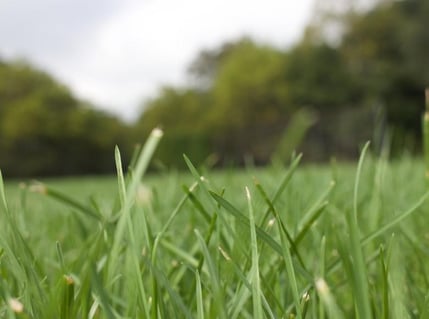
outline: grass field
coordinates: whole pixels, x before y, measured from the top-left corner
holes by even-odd
[[[133,174],[123,177],[118,152],[116,156],[119,177],[55,179],[24,186],[16,181],[5,182],[6,204],[0,199],[0,318],[298,318],[429,318],[429,230],[426,223],[429,217],[428,189],[425,183],[423,161],[406,157],[393,162],[373,157],[368,151],[357,164],[299,165],[299,156],[287,167],[276,166],[260,169],[211,171],[203,169],[196,170],[189,161],[190,173],[166,172],[142,177],[153,149],[149,145],[134,163]]]

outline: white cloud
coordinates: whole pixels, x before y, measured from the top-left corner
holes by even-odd
[[[141,1],[135,0],[121,1],[110,0],[107,7],[103,7],[103,1],[97,1],[97,6],[92,5],[89,12],[85,11],[88,1],[79,0],[72,6],[73,0],[42,0],[49,9],[48,16],[44,18],[41,10],[36,16],[27,11],[29,23],[34,23],[36,30],[30,25],[17,31],[19,42],[11,29],[8,40],[0,45],[0,55],[5,49],[26,56],[48,70],[69,85],[79,95],[126,118],[131,118],[138,113],[138,104],[144,98],[154,94],[160,85],[166,83],[178,84],[184,82],[186,67],[202,48],[219,46],[224,41],[236,38],[245,34],[260,40],[280,46],[285,46],[297,40],[307,22],[312,6],[313,0],[292,1],[288,0],[216,0],[159,0]],[[14,24],[11,14],[20,10],[9,10],[9,15],[0,15],[0,31],[4,25],[10,26]],[[69,12],[57,3],[68,3]],[[36,34],[37,41],[31,41]],[[14,0],[18,2],[27,2],[23,0]]]

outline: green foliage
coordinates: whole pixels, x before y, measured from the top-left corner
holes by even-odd
[[[304,107],[312,113],[317,120],[302,140],[294,148],[304,151],[308,159],[326,160],[334,155],[341,158],[357,158],[358,148],[365,140],[374,139],[373,148],[379,151],[389,143],[388,137],[393,136],[391,149],[394,154],[401,153],[405,149],[414,152],[420,150],[421,114],[424,108],[423,92],[429,80],[428,66],[429,50],[429,6],[427,0],[379,1],[369,11],[355,11],[352,6],[344,12],[326,12],[324,18],[312,23],[301,41],[287,51],[254,42],[247,38],[225,43],[217,48],[202,51],[189,68],[192,84],[188,89],[169,88],[148,104],[137,126],[151,127],[162,124],[167,131],[175,131],[174,142],[165,147],[171,151],[159,157],[163,163],[179,166],[180,154],[174,154],[174,149],[182,149],[198,163],[212,152],[221,163],[244,163],[248,158],[257,163],[267,163],[284,135],[293,125],[292,118],[296,111]],[[185,101],[189,93],[205,97]],[[197,147],[189,149],[188,144],[196,140]],[[332,32],[337,34],[335,42],[331,40]],[[333,22],[336,29],[328,31]],[[289,155],[294,150],[288,149]]]
[[[0,166],[5,172],[7,176],[32,176],[112,172],[114,166],[111,160],[111,154],[115,144],[121,144],[127,149],[125,142],[126,126],[117,119],[113,117],[93,109],[88,105],[78,100],[63,86],[46,74],[20,62],[0,64],[0,136]],[[97,163],[94,158],[98,159]]]
[[[154,98],[144,102],[141,115],[134,125],[126,125],[113,116],[94,110],[90,105],[75,98],[70,91],[47,74],[20,62],[0,62],[0,166],[7,176],[32,176],[85,173],[101,173],[114,171],[111,153],[117,143],[123,148],[124,161],[128,162],[131,146],[147,138],[153,127],[162,127],[165,132],[165,139],[155,156],[159,165],[165,167],[184,167],[181,154],[186,153],[197,165],[266,164],[275,157],[288,158],[295,150],[305,153],[307,160],[327,160],[334,156],[341,159],[357,159],[359,146],[368,140],[373,140],[372,147],[378,152],[388,149],[394,154],[400,154],[405,150],[415,153],[421,150],[421,115],[424,110],[424,89],[429,82],[429,2],[425,0],[406,0],[402,1],[376,1],[368,11],[356,11],[351,4],[348,10],[323,12],[311,22],[302,39],[295,45],[286,49],[277,48],[244,38],[222,44],[216,48],[202,51],[189,66],[190,85],[183,87],[163,87]],[[297,125],[294,117],[303,108],[313,115],[311,121]]]
[[[419,119],[424,109],[424,89],[429,82],[429,48],[427,44],[429,40],[429,6],[426,0],[409,0],[407,1],[397,1],[379,5],[369,12],[355,17],[350,21],[340,48],[346,59],[350,69],[358,78],[366,79],[360,84],[364,89],[362,98],[368,100],[374,100],[385,108],[388,122],[401,130],[404,134],[408,134],[419,140],[421,124]]]
[[[165,136],[163,143],[157,151],[156,157],[163,165],[176,166],[182,162],[182,154],[187,153],[192,154],[198,162],[201,162],[211,154],[210,141],[210,136],[205,127],[205,118],[210,106],[210,97],[207,93],[193,89],[179,89],[164,87],[158,97],[147,102],[146,108],[144,113],[138,121],[135,128],[135,132],[136,140],[141,140],[147,137],[153,127],[161,127],[164,131]]]

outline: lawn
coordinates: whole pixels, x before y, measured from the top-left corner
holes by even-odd
[[[364,149],[360,163],[320,165],[301,164],[299,157],[292,158],[290,165],[259,168],[212,170],[196,168],[188,160],[189,172],[168,171],[143,175],[154,147],[149,144],[133,164],[132,174],[122,175],[119,153],[115,153],[119,176],[45,180],[40,184],[5,181],[6,206],[0,199],[0,318],[326,318],[427,318],[429,309],[427,298],[429,283],[429,232],[427,225],[429,206],[422,160],[406,157],[393,161],[377,158]]]

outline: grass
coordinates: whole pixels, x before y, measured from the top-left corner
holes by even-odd
[[[117,177],[48,180],[25,187],[15,182],[0,183],[0,318],[342,318],[427,318],[429,311],[428,295],[429,287],[429,232],[426,226],[428,215],[427,190],[423,161],[405,157],[395,162],[373,157],[366,147],[357,166],[334,164],[327,166],[300,165],[300,157],[293,158],[289,167],[275,166],[258,169],[212,171],[194,167],[191,160],[185,158],[190,174],[171,172],[144,176],[147,165],[160,136],[155,134],[134,161],[132,169],[124,176],[119,151],[116,151]]]

